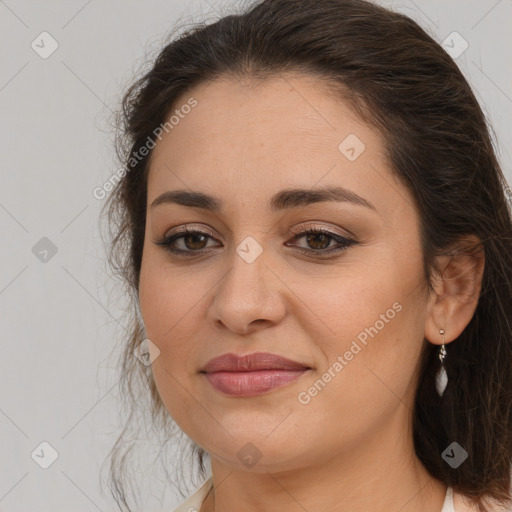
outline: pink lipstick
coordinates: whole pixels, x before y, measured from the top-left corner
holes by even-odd
[[[201,371],[212,386],[219,391],[230,396],[246,397],[253,396],[268,392],[296,380],[311,368],[301,363],[274,354],[261,352],[242,356],[230,353],[212,359],[205,365]]]

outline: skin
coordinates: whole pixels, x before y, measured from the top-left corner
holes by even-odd
[[[439,346],[443,341],[438,329],[444,328],[446,348],[465,328],[475,311],[483,269],[483,258],[438,258],[442,273],[435,280],[435,293],[428,293],[423,277],[418,215],[409,192],[393,177],[379,132],[359,120],[347,104],[329,94],[318,80],[303,74],[289,74],[259,83],[226,78],[194,88],[176,104],[183,105],[191,95],[199,102],[196,108],[158,142],[151,157],[148,184],[148,209],[140,282],[140,304],[147,337],[161,350],[152,367],[158,391],[171,416],[186,434],[211,455],[214,489],[204,501],[201,512],[224,511],[378,511],[424,512],[441,511],[447,486],[430,476],[414,454],[411,421],[419,354],[424,339]],[[246,354],[261,351],[282,355],[313,368],[294,382],[255,397],[229,397],[215,390],[199,371],[208,360],[227,352]],[[374,204],[376,210],[347,202],[321,202],[271,214],[266,207],[271,196],[284,188],[316,188],[329,185],[343,186]],[[308,404],[299,403],[298,394],[308,390],[366,328],[372,327],[395,302],[403,307],[346,365]],[[163,192],[180,189],[199,191],[218,197],[225,203],[220,213],[175,204],[149,205]],[[177,248],[192,251],[207,247],[207,254],[177,257],[154,243],[173,228],[191,226],[200,230],[210,229],[214,237],[177,240]],[[337,246],[333,238],[314,243],[289,231],[294,227],[305,227],[311,223],[358,242],[338,253],[322,258],[319,250]],[[235,250],[248,235],[257,240],[264,252],[249,264]],[[351,133],[365,143],[365,150],[352,162],[337,147]],[[236,453],[250,441],[262,457],[250,468],[239,459]],[[317,252],[311,255],[300,254],[300,248]]]

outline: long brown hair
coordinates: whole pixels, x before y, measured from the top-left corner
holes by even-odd
[[[340,100],[347,101],[362,120],[378,128],[384,137],[387,156],[395,174],[413,196],[420,218],[425,280],[431,290],[436,256],[447,253],[462,235],[475,234],[482,240],[485,264],[481,293],[475,314],[459,338],[450,343],[446,364],[449,382],[443,397],[437,395],[433,379],[438,366],[437,347],[425,340],[419,366],[418,384],[413,414],[414,451],[432,476],[474,500],[484,512],[487,498],[510,504],[512,445],[512,218],[506,195],[506,181],[498,163],[486,119],[470,87],[454,61],[433,38],[408,17],[363,0],[265,0],[253,2],[240,13],[228,15],[211,24],[199,24],[179,35],[163,48],[148,72],[130,86],[122,101],[119,136],[116,147],[126,172],[108,199],[105,208],[111,229],[110,261],[114,271],[120,276],[132,298],[130,334],[124,341],[122,368],[122,388],[134,407],[140,398],[150,397],[153,422],[170,436],[178,433],[161,400],[149,369],[140,363],[132,354],[144,336],[138,306],[138,287],[144,236],[149,155],[133,160],[133,154],[155,137],[155,129],[165,123],[178,98],[191,91],[196,85],[222,77],[264,79],[289,71],[305,72],[322,78]],[[128,507],[123,480],[126,452],[122,455],[122,433],[111,453],[111,490],[119,506]],[[454,470],[440,455],[455,440],[470,454],[467,460]],[[200,477],[205,478],[204,451],[192,443]],[[142,376],[142,391],[136,394],[134,381]]]

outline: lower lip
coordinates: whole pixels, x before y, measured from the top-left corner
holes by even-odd
[[[296,380],[308,370],[265,370],[238,372],[231,372],[223,371],[211,373],[205,373],[206,378],[211,385],[217,390],[228,395],[243,397],[253,396],[268,392]]]

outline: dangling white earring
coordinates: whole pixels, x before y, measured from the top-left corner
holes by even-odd
[[[437,393],[442,397],[445,390],[448,382],[448,378],[444,362],[447,353],[445,347],[445,342],[444,329],[442,329],[439,331],[443,338],[443,343],[440,349],[439,354],[439,358],[441,362],[441,365],[437,373],[436,378],[436,382],[435,382]]]

